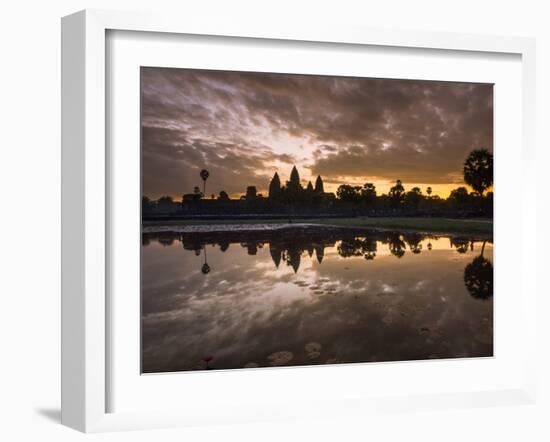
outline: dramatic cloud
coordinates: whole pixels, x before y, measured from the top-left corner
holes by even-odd
[[[275,170],[286,180],[293,163],[297,165],[304,179],[308,180],[320,173],[333,191],[339,183],[372,181],[382,185],[400,178],[403,182],[451,186],[462,182],[462,163],[470,150],[481,147],[493,149],[493,86],[486,84],[355,78],[151,68],[142,68],[142,122],[143,192],[153,197],[168,194],[175,196],[190,192],[200,181],[198,173],[204,167],[210,171],[207,193],[217,193],[222,189],[233,195],[244,193],[247,185],[256,185],[259,190],[265,190]]]

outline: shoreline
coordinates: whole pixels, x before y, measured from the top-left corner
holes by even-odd
[[[281,219],[271,220],[169,220],[142,221],[142,233],[210,233],[237,232],[241,233],[250,232],[269,232],[296,229],[303,231],[325,229],[329,231],[342,230],[346,231],[355,230],[359,232],[367,230],[385,232],[392,231],[405,233],[412,232],[438,236],[475,236],[485,239],[493,237],[493,220],[426,218],[343,218],[333,219],[297,219],[290,222]]]

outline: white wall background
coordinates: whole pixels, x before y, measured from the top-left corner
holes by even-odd
[[[304,422],[109,434],[87,436],[59,426],[60,289],[60,17],[83,8],[172,11],[181,14],[210,14],[227,17],[238,15],[254,20],[339,22],[365,26],[533,36],[538,39],[538,141],[540,153],[537,176],[532,177],[532,185],[539,187],[539,232],[533,232],[533,241],[540,241],[538,256],[532,257],[541,277],[546,268],[543,253],[549,239],[544,236],[543,223],[548,224],[548,210],[542,201],[549,159],[550,136],[546,130],[549,123],[550,77],[550,13],[546,1],[524,0],[520,1],[474,0],[447,1],[437,0],[349,1],[345,0],[317,1],[279,0],[270,2],[237,0],[168,1],[164,0],[57,0],[53,1],[11,0],[0,8],[0,187],[3,202],[0,206],[0,312],[0,439],[7,441],[32,440],[82,441],[86,436],[101,441],[195,440],[199,441],[222,440],[332,440],[336,439],[448,441],[479,440],[550,440],[550,345],[550,330],[545,313],[550,311],[547,288],[540,287],[540,399],[536,406],[511,407],[372,416],[361,421],[347,420]]]

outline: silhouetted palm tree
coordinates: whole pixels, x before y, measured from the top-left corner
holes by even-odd
[[[204,169],[203,168],[200,172],[200,176],[203,181],[203,194],[206,195],[205,189],[206,183],[207,178],[208,180],[209,174],[208,170]]]
[[[471,152],[465,161],[463,170],[464,176],[464,181],[469,185],[480,195],[493,184],[493,155],[486,149],[476,149]]]

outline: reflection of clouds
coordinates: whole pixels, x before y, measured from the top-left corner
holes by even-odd
[[[370,262],[359,256],[342,259],[336,252],[337,245],[325,248],[324,260],[320,265],[314,254],[302,253],[300,269],[296,275],[290,266],[274,264],[268,247],[258,248],[256,255],[248,255],[247,248],[232,247],[224,253],[217,248],[208,250],[208,261],[213,271],[207,275],[200,273],[202,259],[176,242],[171,246],[148,246],[143,248],[143,364],[145,371],[170,371],[191,369],[206,355],[214,355],[211,368],[239,368],[252,361],[262,366],[269,366],[268,356],[279,351],[291,351],[295,357],[288,363],[295,365],[317,363],[332,359],[344,362],[416,359],[432,356],[445,357],[491,355],[492,302],[478,302],[467,294],[462,279],[464,267],[476,253],[469,251],[463,255],[440,244],[445,239],[431,239],[434,250],[416,255],[409,253],[398,259],[383,252]],[[322,357],[310,358],[303,347],[308,341],[322,344]],[[486,244],[484,257],[492,257],[492,246]],[[378,251],[387,249],[387,244],[377,243]]]
[[[425,280],[421,280],[417,282],[411,287],[411,291],[417,292],[422,290],[426,290],[427,287],[429,283],[430,282]]]

